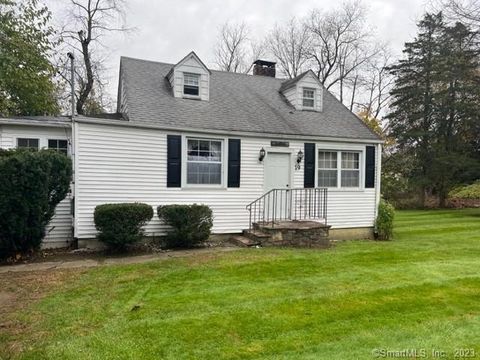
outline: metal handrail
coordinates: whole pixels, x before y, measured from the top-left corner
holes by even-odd
[[[300,220],[323,219],[326,226],[327,222],[327,198],[328,188],[279,188],[270,190],[257,199],[253,201],[246,206],[246,210],[249,211],[249,231],[253,230],[251,225],[261,223],[265,225],[271,224],[272,228],[274,227],[276,222],[284,220]]]

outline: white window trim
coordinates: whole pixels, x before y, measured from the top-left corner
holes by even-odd
[[[316,108],[316,90],[315,88],[307,87],[302,87],[301,90],[301,101],[302,109],[313,110],[317,109]],[[305,98],[304,95],[304,90],[309,90],[313,92],[313,98]],[[305,106],[304,103],[304,99],[311,100],[313,100],[313,106]]]
[[[182,135],[182,157],[181,180],[181,189],[212,189],[216,190],[221,189],[226,189],[227,166],[226,165],[227,158],[227,153],[225,149],[227,141],[227,138],[211,136],[200,136],[191,134],[193,135]],[[221,142],[221,152],[222,156],[221,163],[221,184],[187,184],[187,171],[188,149],[188,140],[190,139],[212,141],[212,140]]]
[[[365,146],[361,146],[353,144],[343,144],[345,145],[335,144],[330,145],[328,144],[316,144],[315,163],[315,186],[318,186],[318,173],[319,169],[318,164],[318,151],[324,151],[337,152],[337,187],[328,187],[328,189],[333,191],[350,192],[361,192],[365,191]],[[359,170],[360,174],[359,179],[359,187],[341,187],[341,152],[355,152],[359,153]]]
[[[360,187],[361,175],[361,169],[360,165],[361,163],[360,161],[361,153],[357,151],[349,150],[342,150],[337,153],[337,158],[338,156],[339,154],[341,157],[340,161],[337,160],[337,164],[339,163],[341,165],[340,174],[340,179],[337,180],[338,184],[340,188],[349,189],[357,189]],[[356,186],[342,186],[342,183],[341,185],[343,174],[342,176],[342,171],[357,171],[358,173],[358,178],[359,186],[355,187]],[[353,168],[354,169],[348,168],[343,168],[342,161],[343,163],[343,154],[345,153],[350,153],[357,154],[359,155],[358,162],[358,167],[357,169]]]
[[[42,142],[40,137],[31,136],[27,135],[29,136],[20,136],[16,137],[15,142],[15,147],[16,149],[20,149],[18,143],[20,139],[24,139],[37,140],[38,142],[38,144],[37,151],[42,149]]]
[[[200,91],[201,91],[200,87],[201,81],[201,74],[189,72],[182,72],[182,96],[185,98],[196,99],[200,99],[201,97]],[[192,75],[197,77],[198,79],[198,95],[186,94],[185,93],[185,75]]]
[[[61,138],[57,137],[59,138],[48,137],[46,140],[46,149],[50,149],[49,146],[49,141],[51,140],[53,140],[60,141],[58,140],[67,141],[67,156],[70,156],[71,154],[70,148],[70,144],[68,140],[69,139]]]
[[[39,146],[38,150],[48,149],[48,140],[63,140],[67,141],[67,148],[68,146],[67,155],[71,157],[72,150],[72,146],[70,138],[60,135],[55,137],[54,135],[48,134],[34,135],[36,134],[22,134],[16,133],[12,135],[13,140],[14,138],[13,148],[18,148],[18,139],[27,138],[33,138],[39,140]]]

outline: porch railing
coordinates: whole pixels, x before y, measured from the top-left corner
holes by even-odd
[[[275,227],[275,224],[284,220],[323,220],[327,225],[327,188],[283,188],[281,189],[272,189],[246,206],[247,211],[249,211],[249,230],[252,231],[252,224],[256,223],[260,223],[267,226]]]

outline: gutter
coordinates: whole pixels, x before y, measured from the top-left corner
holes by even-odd
[[[25,125],[29,126],[50,127],[65,128],[69,128],[71,127],[71,123],[70,119],[60,122],[52,121],[30,120],[22,119],[18,119],[0,118],[0,124],[7,125]]]

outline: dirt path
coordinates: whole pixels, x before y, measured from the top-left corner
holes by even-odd
[[[102,257],[60,260],[44,262],[38,262],[22,264],[0,266],[0,277],[8,276],[8,273],[27,272],[33,272],[58,269],[66,269],[87,268],[107,265],[130,264],[144,263],[152,261],[206,254],[212,254],[237,250],[241,248],[235,247],[218,247],[215,248],[168,251],[154,254],[118,257]]]

